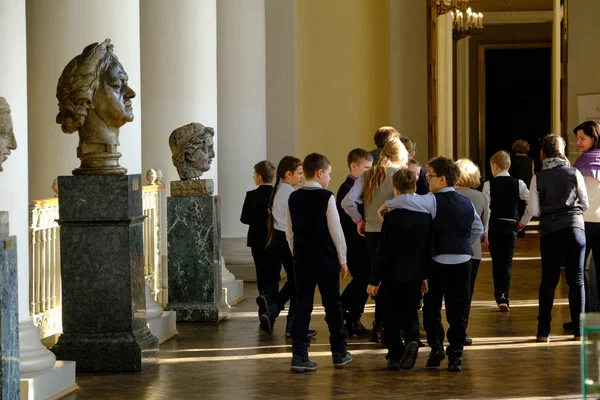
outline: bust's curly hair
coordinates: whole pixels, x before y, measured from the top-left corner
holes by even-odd
[[[56,118],[56,123],[61,124],[62,132],[71,133],[78,131],[84,124],[88,111],[92,106],[92,102],[99,83],[99,77],[113,61],[119,61],[112,51],[113,47],[109,38],[103,42],[88,45],[83,52],[68,63],[58,81],[56,96],[59,102],[59,112]]]
[[[197,145],[190,141],[198,136],[203,138],[208,136],[213,137],[214,135],[214,129],[210,127],[207,127],[199,123],[190,123],[174,130],[169,137],[169,146],[171,150],[173,163],[176,168],[181,179],[189,179],[197,176],[201,176],[202,172],[197,172],[194,167],[189,166],[185,158],[185,154],[193,152]]]

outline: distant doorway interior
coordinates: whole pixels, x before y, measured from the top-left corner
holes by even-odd
[[[479,47],[479,111],[480,153],[485,164],[485,175],[487,180],[492,176],[489,164],[490,157],[499,150],[511,151],[512,143],[518,139],[526,140],[530,145],[530,156],[534,159],[536,172],[542,167],[539,159],[540,141],[551,129],[551,43],[541,43],[489,44],[482,43]]]

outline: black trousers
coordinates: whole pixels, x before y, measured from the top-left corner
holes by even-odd
[[[266,248],[263,246],[255,247],[251,247],[251,252],[255,265],[257,280],[258,293],[267,299],[268,304],[271,304],[277,297],[279,291],[279,287],[281,264],[278,260],[275,247],[272,245]]]
[[[584,273],[586,239],[584,229],[570,227],[542,235],[540,239],[540,248],[542,260],[542,275],[539,295],[538,336],[548,336],[551,328],[552,312],[555,290],[559,282],[561,273],[561,265],[564,261],[566,281],[569,287],[569,308],[575,336],[581,336],[579,317],[585,308]]]
[[[594,259],[594,263],[596,267],[596,287],[600,289],[600,223],[589,222],[585,222],[585,228],[586,250],[585,255],[584,264],[588,257],[591,250]]]
[[[371,262],[371,269],[377,261],[377,254],[379,247],[381,239],[381,232],[366,232],[366,237],[369,255]],[[383,322],[385,318],[385,284],[382,283],[380,287],[377,295],[375,298],[375,312],[374,319],[375,325]]]
[[[472,299],[474,291],[475,283],[479,268],[481,260],[479,259],[473,259],[473,257],[470,261],[471,267],[470,285],[469,308],[469,316],[470,314]]]
[[[400,359],[405,349],[405,344],[419,340],[419,324],[417,311],[421,299],[422,281],[400,282],[391,282],[386,279],[385,305],[386,303],[384,342],[388,352],[388,359]],[[403,342],[399,332],[402,328],[405,333],[405,341]]]
[[[293,354],[304,358],[308,356],[308,348],[310,344],[308,332],[314,300],[315,287],[318,286],[325,312],[330,335],[331,352],[345,354],[346,348],[346,332],[344,327],[342,307],[340,297],[339,264],[337,260],[313,260],[304,263],[296,260],[295,264],[296,274],[296,294],[297,298],[293,324],[291,332],[293,339],[292,344]]]
[[[348,242],[347,259],[347,265],[352,278],[350,282],[344,290],[341,296],[342,307],[347,321],[351,322],[357,320],[362,316],[366,302],[368,299],[368,295],[366,291],[369,282],[371,267],[367,244],[365,238],[360,237],[359,241]]]
[[[492,260],[492,264],[494,285],[494,298],[498,303],[503,296],[508,302],[512,270],[512,261],[516,245],[517,231],[517,222],[513,222],[498,220],[491,220],[489,228],[489,249]]]
[[[284,231],[275,230],[274,243],[278,265],[282,264],[287,275],[287,281],[280,290],[274,302],[278,305],[278,309],[276,313],[273,317],[276,317],[285,307],[286,302],[289,300],[290,304],[288,311],[288,324],[290,324],[293,319],[296,304],[295,279],[294,260]]]
[[[466,335],[466,329],[468,322],[470,298],[470,276],[471,270],[470,261],[458,264],[442,264],[432,261],[430,273],[428,293],[424,297],[423,316],[425,329],[427,333],[427,342],[431,348],[442,348],[445,334],[441,319],[442,300],[444,299],[446,310],[446,318],[449,324],[447,335],[451,350],[462,350]]]

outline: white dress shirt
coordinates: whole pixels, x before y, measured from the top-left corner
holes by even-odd
[[[290,194],[296,190],[292,186],[286,183],[280,183],[280,184],[275,195],[272,207],[272,213],[274,220],[274,229],[284,232],[286,231],[286,218],[288,207],[288,202]]]
[[[486,181],[483,187],[482,192],[484,196],[487,200],[488,207],[487,214],[487,221],[483,221],[485,228],[485,233],[487,236],[489,224],[489,219],[491,215],[491,211],[490,206],[491,202],[490,185],[490,181]],[[530,192],[527,188],[527,185],[523,181],[519,179],[519,195],[520,199],[527,202],[529,200]],[[511,175],[507,172],[501,172],[496,175],[496,177],[506,177]],[[503,219],[502,217],[498,219]]]
[[[328,229],[336,249],[338,259],[340,264],[346,264],[346,256],[347,246],[341,225],[334,194],[332,194],[329,199],[326,214]],[[286,236],[290,249],[293,255],[293,238],[294,240],[293,228],[289,208],[286,207],[286,218],[287,222],[285,228]],[[323,188],[319,183],[310,180],[305,182],[304,188]],[[302,188],[298,190],[306,190]]]

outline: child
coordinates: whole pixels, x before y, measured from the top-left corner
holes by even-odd
[[[374,141],[376,148],[370,152],[373,158],[373,164],[377,164],[379,160],[383,148],[387,142],[393,139],[399,140],[400,136],[396,129],[390,126],[383,126],[378,129],[374,135]]]
[[[471,160],[463,158],[456,161],[456,164],[460,172],[459,178],[455,183],[455,188],[458,193],[468,198],[473,204],[477,213],[480,217],[484,225],[484,232],[488,218],[488,205],[487,200],[480,191],[476,190],[480,185],[481,176],[479,169]],[[482,257],[481,243],[477,240],[472,246],[473,255],[470,262],[471,266],[470,289],[470,302],[472,299],[478,270]],[[472,345],[472,340],[467,336],[464,345]],[[486,239],[484,235],[481,240],[486,244]]]
[[[446,351],[449,357],[448,370],[452,372],[463,371],[462,352],[466,336],[466,328],[468,320],[470,297],[470,259],[472,255],[471,245],[483,235],[483,226],[480,218],[469,199],[457,193],[454,189],[454,185],[459,176],[459,169],[450,158],[436,157],[427,163],[427,176],[432,193],[421,196],[400,196],[388,201],[380,208],[380,212],[397,208],[431,213],[433,220],[433,257],[429,274],[428,291],[424,298],[423,317],[428,343],[431,349],[427,363],[427,368],[437,368],[445,357],[443,348],[444,330],[441,320],[442,299],[445,298],[446,318],[449,322],[448,337],[449,345]]]
[[[419,345],[419,328],[417,312],[422,294],[427,291],[426,275],[431,256],[431,231],[432,219],[429,213],[417,212],[404,209],[397,209],[386,214],[381,231],[381,240],[377,260],[372,271],[367,293],[376,296],[381,281],[386,285],[385,298],[387,308],[385,316],[385,345],[388,350],[388,369],[395,370],[403,369],[408,370],[413,368],[417,357]],[[416,174],[408,169],[400,169],[393,176],[394,195],[401,197],[415,195],[417,179]],[[405,331],[405,343],[400,337],[400,329]]]
[[[393,198],[392,176],[400,168],[405,167],[408,158],[408,154],[403,144],[398,139],[392,139],[385,144],[379,162],[362,176],[356,180],[354,185],[346,197],[342,200],[341,204],[344,210],[352,219],[357,226],[358,233],[362,236],[366,236],[367,244],[372,267],[376,259],[376,253],[379,243],[382,222],[377,214],[377,210],[383,202]],[[385,285],[383,285],[376,300],[375,318],[371,341],[383,344],[383,324],[385,309],[384,303],[385,299],[384,295]],[[364,221],[358,209],[359,204],[364,204],[365,216]]]
[[[520,200],[527,201],[529,197],[529,190],[524,182],[509,175],[508,171],[511,164],[510,155],[504,151],[500,151],[491,156],[490,163],[494,178],[484,184],[483,193],[488,202],[490,211],[487,236],[489,241],[489,249],[492,260],[494,287],[494,297],[501,312],[509,311],[509,291],[511,279],[512,261],[516,245],[517,233],[517,224],[519,219],[518,208]]]
[[[417,185],[417,189],[416,194],[423,195],[429,193],[429,185],[428,185],[425,172],[414,158],[416,154],[416,143],[412,140],[406,137],[399,138],[406,148],[409,154],[410,159],[409,162],[409,168],[411,165],[411,160],[413,161],[413,165],[416,164],[414,168],[418,168],[419,173],[418,178]]]
[[[576,168],[569,167],[564,154],[564,140],[559,135],[548,135],[542,140],[541,147],[542,170],[533,177],[530,185],[531,193],[525,213],[519,224],[519,230],[523,229],[532,217],[540,214],[540,248],[542,260],[542,274],[539,295],[539,310],[537,334],[537,342],[547,342],[549,338],[552,309],[554,300],[555,290],[561,276],[561,266],[564,260],[565,274],[569,289],[569,306],[575,340],[581,340],[580,322],[579,315],[584,312],[585,297],[583,280],[586,243],[583,214],[588,208],[587,192],[583,176]]]
[[[357,233],[356,226],[352,220],[342,209],[341,200],[346,196],[353,186],[355,181],[372,167],[372,155],[366,150],[358,148],[351,151],[348,155],[347,160],[350,173],[346,179],[341,185],[337,193],[336,203],[348,250],[347,263],[352,279],[341,295],[342,307],[345,319],[345,327],[349,336],[368,334],[370,331],[365,328],[360,319],[364,311],[364,307],[368,297],[366,290],[368,284],[370,271],[370,261],[366,239]],[[359,207],[359,211],[364,217],[364,208],[362,203]]]
[[[294,323],[292,329],[293,340],[292,344],[293,354],[291,365],[291,372],[308,372],[316,370],[316,364],[308,359],[308,349],[310,342],[307,334],[313,306],[315,286],[319,287],[330,333],[330,341],[334,368],[345,368],[352,360],[352,356],[346,350],[346,334],[343,322],[343,315],[340,297],[340,270],[344,279],[347,273],[346,258],[346,245],[333,194],[325,189],[330,181],[331,166],[329,160],[320,154],[312,153],[302,161],[307,180],[304,187],[290,195],[286,231],[287,239],[294,256],[296,276],[297,300]]]
[[[287,281],[281,289],[273,303],[269,305],[267,312],[260,316],[261,329],[270,334],[273,334],[273,325],[280,312],[284,309],[285,303],[290,300],[285,333],[285,337],[291,337],[291,327],[293,320],[296,302],[294,264],[292,255],[286,239],[285,232],[287,221],[286,217],[289,195],[295,191],[294,186],[298,186],[302,182],[303,172],[302,161],[296,157],[286,156],[280,162],[277,168],[275,186],[272,193],[269,205],[270,215],[269,220],[267,246],[274,245],[275,262],[279,265],[283,264],[287,277]],[[316,331],[309,331],[310,336],[316,335]]]
[[[240,221],[249,226],[247,238],[247,246],[250,247],[256,270],[257,282],[259,296],[255,299],[259,309],[258,313],[259,317],[265,313],[268,307],[275,299],[278,293],[280,276],[279,272],[281,265],[274,262],[273,246],[266,247],[268,232],[268,210],[270,198],[273,190],[273,181],[275,177],[275,166],[268,159],[255,164],[253,179],[257,189],[247,192],[243,206]]]

